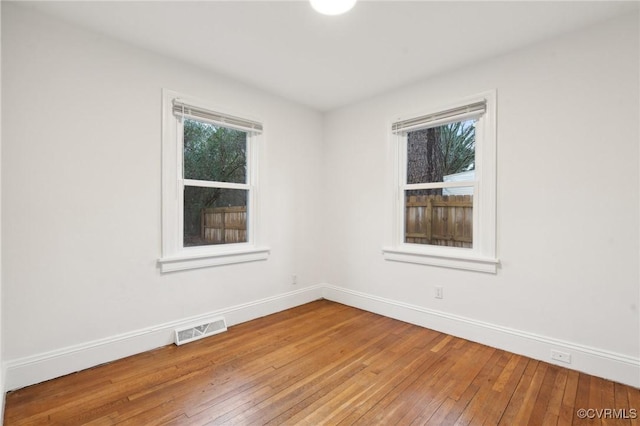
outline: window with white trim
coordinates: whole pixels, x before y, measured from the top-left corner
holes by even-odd
[[[257,246],[257,174],[259,141],[263,130],[262,124],[258,121],[223,112],[203,101],[164,89],[163,94],[163,125],[162,212],[162,257],[159,261],[161,271],[165,272],[266,259],[269,248]]]
[[[390,127],[395,150],[394,167],[397,182],[394,200],[394,233],[392,245],[383,249],[384,257],[389,260],[495,273],[497,269],[496,247],[496,141],[495,92],[488,92],[445,107],[432,110],[427,113],[395,120]]]

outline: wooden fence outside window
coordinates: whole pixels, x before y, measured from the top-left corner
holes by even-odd
[[[405,242],[409,243],[472,248],[473,226],[473,195],[425,195],[423,196],[408,196],[405,201]]]
[[[246,206],[234,206],[228,207],[206,208],[201,211],[201,237],[209,244],[221,244],[240,243],[247,242],[247,210]]]

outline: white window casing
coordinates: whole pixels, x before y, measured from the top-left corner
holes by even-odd
[[[434,108],[423,114],[417,114],[394,120],[389,128],[394,155],[393,161],[394,179],[392,239],[382,250],[385,260],[421,264],[490,273],[496,273],[499,262],[496,249],[496,91],[488,91],[441,108]],[[475,141],[475,171],[473,180],[410,184],[406,184],[407,144],[407,132],[413,131],[476,118]],[[405,243],[405,191],[438,188],[461,188],[473,187],[473,248],[464,248],[422,244]]]
[[[162,168],[162,256],[158,261],[161,273],[268,259],[269,248],[258,243],[259,198],[258,193],[258,164],[260,145],[263,129],[262,124],[256,120],[242,118],[236,114],[228,114],[204,101],[169,90],[163,89]],[[247,132],[247,173],[246,182],[240,183],[214,182],[188,179],[183,178],[183,131],[182,126],[183,118],[189,118]],[[183,247],[183,193],[185,185],[190,186],[247,190],[247,243],[207,245]]]

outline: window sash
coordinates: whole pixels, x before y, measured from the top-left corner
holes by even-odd
[[[461,252],[477,252],[476,242],[479,241],[480,236],[479,209],[480,177],[480,170],[476,168],[476,177],[472,180],[448,182],[432,182],[412,184],[407,184],[408,150],[408,136],[406,132],[396,133],[399,165],[397,171],[399,172],[398,181],[398,187],[396,204],[397,214],[399,219],[397,223],[398,230],[398,234],[395,242],[396,246],[407,246],[429,251],[448,250],[453,250]],[[434,189],[455,188],[458,187],[473,187],[473,237],[472,235],[473,246],[469,248],[452,247],[413,243],[407,243],[405,239],[406,229],[406,223],[405,212],[406,208],[405,199],[406,192],[411,190]],[[482,146],[482,141],[477,139],[478,135],[476,135],[476,156],[478,153],[478,148]],[[479,120],[478,125],[482,132],[481,123]],[[481,114],[477,119],[483,118]]]
[[[250,190],[251,186],[250,184],[240,183],[234,183],[214,181],[195,180],[189,179],[182,179],[182,185],[184,186],[203,187],[212,188],[231,189]]]
[[[217,249],[214,245],[205,245],[189,247],[184,245],[184,192],[186,187],[214,188],[243,190],[247,191],[246,242],[233,243],[223,244],[223,246],[232,246],[253,245],[255,242],[253,231],[255,216],[253,209],[255,195],[252,175],[253,171],[251,166],[254,161],[253,154],[254,135],[245,129],[235,128],[233,129],[247,132],[246,149],[246,183],[240,183],[216,181],[210,181],[184,178],[184,123],[181,119],[177,124],[178,134],[176,135],[178,138],[177,143],[180,148],[177,156],[180,163],[180,174],[178,177],[178,187],[181,193],[177,201],[179,226],[177,239],[180,245],[180,249],[185,252],[192,251],[197,251]],[[184,115],[186,117],[203,122],[203,118]],[[211,123],[220,125],[221,127],[234,128],[228,124],[216,123]],[[175,114],[175,99],[174,101],[174,116]]]
[[[393,145],[393,177],[394,181],[393,198],[395,202],[389,217],[393,226],[387,235],[388,244],[382,250],[385,260],[399,262],[442,267],[496,274],[500,262],[496,255],[496,92],[494,90],[477,94],[443,108],[429,110],[435,114],[418,116],[403,115],[408,119],[398,119],[387,126]],[[409,131],[438,126],[457,121],[463,121],[469,118],[477,118],[475,151],[476,156],[475,179],[461,182],[439,182],[412,184],[407,184],[407,135]],[[405,191],[417,189],[451,188],[460,186],[473,186],[473,248],[467,248],[405,243]],[[444,117],[443,113],[438,120],[429,121],[426,117],[436,116],[439,111],[445,112],[453,110],[453,106],[469,106],[471,105],[484,105],[484,109],[466,116],[461,114]],[[409,119],[415,120],[412,124]],[[413,129],[409,125],[415,125]]]
[[[412,190],[435,189],[455,188],[462,187],[472,187],[477,186],[478,180],[470,180],[466,181],[444,182],[423,183],[415,184],[402,184],[401,190],[409,191]]]
[[[185,183],[183,178],[182,163],[183,150],[181,138],[183,121],[182,107],[177,115],[174,111],[174,100],[181,100],[186,105],[197,105],[208,111],[218,110],[205,100],[198,99],[164,88],[162,94],[162,248],[158,263],[161,273],[187,270],[265,260],[269,258],[270,248],[260,244],[260,216],[258,212],[260,202],[258,177],[261,135],[259,129],[235,128],[247,132],[247,181],[238,185],[248,185],[248,188],[229,188],[233,189],[246,189],[247,195],[247,242],[214,245],[184,246],[183,225],[183,202]],[[228,122],[213,122],[210,124],[231,127]],[[222,182],[221,185],[211,184],[217,186],[226,186],[233,183]],[[196,120],[207,121],[201,117],[192,117]],[[200,182],[195,182],[196,186],[200,186]]]

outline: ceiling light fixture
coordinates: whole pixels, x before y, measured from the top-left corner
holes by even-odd
[[[345,13],[351,9],[352,9],[356,2],[356,0],[310,0],[311,6],[318,12],[322,14],[329,15],[337,15]]]

